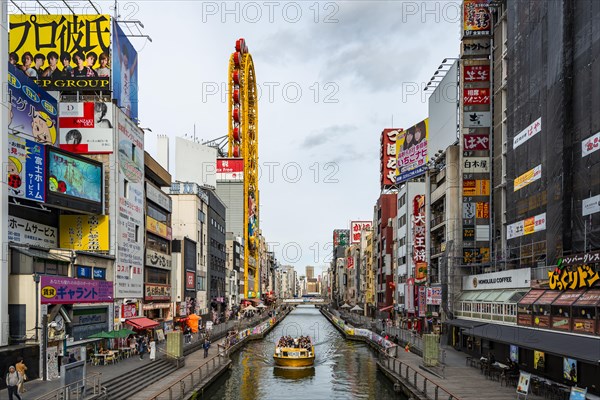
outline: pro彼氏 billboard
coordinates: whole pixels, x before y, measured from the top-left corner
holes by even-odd
[[[22,70],[41,87],[47,90],[70,91],[110,91],[110,44],[111,36],[109,15],[50,15],[12,14],[10,18],[9,62]]]

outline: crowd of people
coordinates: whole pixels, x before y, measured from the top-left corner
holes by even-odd
[[[24,72],[30,77],[34,79],[50,78],[55,79],[75,78],[110,77],[109,56],[104,52],[99,55],[92,51],[86,55],[80,51],[76,52],[72,57],[68,52],[63,52],[60,57],[58,53],[52,51],[48,53],[47,57],[43,54],[39,53],[34,56],[29,52],[25,52],[21,57],[15,52],[9,53],[9,62]],[[94,67],[97,61],[100,63],[99,67]],[[72,67],[71,62],[75,63],[76,67]],[[44,67],[46,60],[48,66]],[[61,69],[59,64],[63,64]]]
[[[284,347],[303,348],[308,349],[312,346],[312,342],[309,336],[301,336],[297,338],[293,338],[290,336],[283,336],[279,339],[277,347]]]

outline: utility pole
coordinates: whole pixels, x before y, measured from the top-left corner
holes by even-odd
[[[8,238],[8,188],[5,180],[7,176],[6,169],[8,162],[8,153],[6,150],[8,146],[8,112],[8,102],[7,93],[4,92],[2,98],[2,104],[0,108],[0,134],[1,139],[0,144],[0,148],[2,171],[2,182],[0,185],[0,232],[1,251],[0,260],[0,346],[7,346],[9,334],[8,295],[8,282],[9,278],[8,267],[8,257],[9,253]],[[0,0],[1,11],[0,44],[0,66],[3,92],[7,86],[8,66],[8,31],[9,27],[8,14],[8,0]]]

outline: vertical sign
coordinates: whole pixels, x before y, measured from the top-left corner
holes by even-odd
[[[461,181],[463,210],[462,220],[463,244],[463,263],[480,262],[488,261],[489,256],[476,258],[473,254],[489,254],[490,242],[489,228],[490,222],[489,204],[492,193],[490,182],[491,176],[491,154],[490,150],[491,114],[491,68],[489,57],[491,52],[490,37],[492,33],[492,21],[489,0],[463,0],[463,17],[460,88],[460,116],[462,114],[460,134],[462,177]]]
[[[372,221],[351,221],[351,239],[350,243],[355,244],[360,243],[361,239],[361,232],[364,230],[370,230],[372,227]]]
[[[425,234],[426,229],[424,208],[425,196],[421,195],[416,195],[413,199],[413,213],[412,218],[413,240],[413,263],[415,266],[415,283],[419,284],[427,282],[427,262],[426,257]]]
[[[134,124],[121,110],[117,110],[118,115],[117,119],[118,145],[117,161],[119,166],[118,180],[119,196],[117,227],[117,259],[115,271],[115,298],[128,297],[141,298],[143,294],[143,276],[144,254],[143,248],[144,232],[144,159],[143,148],[144,144],[143,131]]]
[[[380,183],[382,189],[394,186],[396,179],[396,142],[399,136],[403,134],[402,129],[393,129],[384,129],[381,134],[380,165]]]

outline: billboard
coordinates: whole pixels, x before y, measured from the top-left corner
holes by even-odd
[[[60,247],[81,251],[106,251],[110,250],[109,243],[109,216],[83,215],[60,215],[59,219],[60,235]]]
[[[58,237],[57,228],[9,215],[7,224],[8,228],[8,241],[12,243],[49,248],[54,248],[58,247],[57,238]]]
[[[83,279],[78,279],[60,276],[49,276],[41,275],[41,282],[40,298],[42,304],[71,304],[88,303],[113,302],[113,285],[112,281]]]
[[[489,135],[485,134],[464,134],[463,137],[463,144],[464,150],[469,151],[473,151],[490,150],[490,140]]]
[[[515,149],[526,142],[531,138],[541,131],[542,127],[542,121],[540,117],[523,130],[513,138],[513,149]]]
[[[109,79],[110,75],[110,15],[46,15],[10,14],[9,62],[21,69],[41,87],[47,90],[70,91],[110,91]]]
[[[78,209],[85,212],[96,213],[101,213],[102,207],[104,182],[103,177],[103,168],[100,162],[81,157],[47,145],[46,150],[47,165],[46,180],[46,202],[58,206]]]
[[[594,135],[582,141],[582,157],[584,157],[600,149],[600,132],[599,132]]]
[[[426,247],[425,239],[426,227],[426,223],[424,207],[422,207],[425,201],[425,196],[421,195],[416,195],[413,199],[412,224],[413,244],[412,258],[415,269],[414,275],[416,284],[424,283],[427,279],[427,270]]]
[[[44,202],[46,197],[44,184],[45,180],[45,171],[46,157],[44,145],[24,138],[12,135],[8,135],[8,155],[7,174],[8,192],[10,196],[28,199],[34,201]]]
[[[490,88],[463,88],[463,103],[465,106],[474,105],[485,105],[490,104]]]
[[[10,99],[8,117],[9,115],[9,121],[8,125],[9,133],[22,134],[28,135],[32,141],[44,144],[57,145],[58,107],[56,99],[51,96],[37,85],[20,69],[13,65],[9,64],[7,81],[8,94]]]
[[[112,153],[113,145],[113,106],[111,103],[99,102],[83,102],[77,103],[61,103],[60,106],[59,130],[60,136],[60,148],[75,153],[87,154]]]
[[[112,87],[113,97],[116,101],[117,106],[121,107],[129,117],[136,121],[138,120],[138,76],[137,67],[138,55],[136,51],[125,34],[118,25],[116,21],[113,21],[113,36],[115,41],[113,52],[113,62]]]
[[[397,138],[403,134],[402,129],[390,128],[392,129],[384,129],[381,134],[380,145],[381,143],[380,156],[380,187],[383,188],[394,186],[396,178],[396,144]]]
[[[218,158],[216,162],[216,179],[219,181],[243,181],[244,164],[244,160],[241,158]]]
[[[490,180],[488,179],[483,180],[465,179],[463,182],[463,197],[480,196],[490,196]]]
[[[463,37],[476,37],[489,36],[491,33],[491,24],[492,24],[489,4],[489,0],[463,0]]]
[[[417,124],[405,130],[403,137],[399,137],[396,142],[397,146],[397,152],[398,157],[397,161],[398,175],[396,179],[397,184],[404,182],[425,173],[426,169],[426,164],[428,160],[428,128],[429,120],[425,119]]]
[[[337,229],[333,231],[333,247],[335,248],[338,246],[347,246],[349,245],[349,241],[350,231],[346,229]]]
[[[535,181],[541,178],[542,172],[542,165],[540,164],[534,168],[524,173],[515,179],[514,180],[514,192],[515,192]]]
[[[350,243],[353,244],[360,243],[361,239],[361,234],[362,230],[370,230],[372,227],[372,221],[351,221],[351,238]]]
[[[457,88],[458,80],[458,62],[454,61],[442,79],[432,92],[428,99],[428,154],[432,155],[441,150],[444,151],[457,140],[457,128],[458,122],[456,106],[458,100],[458,92]]]
[[[507,226],[507,239],[511,239],[516,238],[536,232],[542,231],[546,229],[546,213],[543,213],[517,222]]]
[[[470,111],[463,113],[463,128],[470,128],[491,127],[491,111]]]
[[[463,79],[465,83],[470,82],[490,82],[490,65],[469,65],[464,67],[463,71],[464,77]],[[489,96],[489,89],[485,89],[487,90]]]
[[[143,294],[143,277],[144,255],[143,247],[144,211],[144,142],[143,131],[132,122],[120,109],[116,109],[116,126],[118,146],[118,198],[119,196],[117,219],[117,255],[115,277],[115,294],[116,298],[129,297],[141,298]]]

